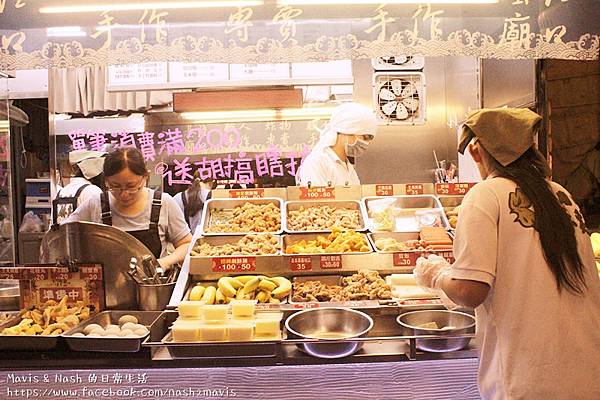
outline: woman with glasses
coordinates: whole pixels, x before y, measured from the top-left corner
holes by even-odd
[[[186,223],[182,212],[170,195],[147,188],[148,173],[144,159],[140,151],[134,148],[119,148],[109,153],[106,157],[103,168],[107,190],[97,197],[90,199],[79,207],[65,222],[86,221],[111,225],[123,230],[135,237],[145,245],[154,254],[162,268],[169,269],[173,264],[181,263],[184,259],[192,238],[189,227]],[[169,244],[173,244],[174,250],[171,254],[167,254],[167,248]]]

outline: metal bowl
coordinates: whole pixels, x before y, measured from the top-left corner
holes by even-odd
[[[373,319],[366,314],[352,309],[331,307],[305,310],[293,314],[286,320],[285,325],[288,332],[288,337],[293,337],[307,339],[321,339],[317,342],[298,343],[298,348],[310,355],[321,358],[342,358],[353,354],[361,348],[363,343],[355,341],[341,341],[343,339],[357,338],[366,336],[373,326]]]
[[[20,291],[18,281],[15,283],[0,283],[0,311],[12,311],[19,310],[20,304]]]
[[[420,311],[414,311],[405,313],[397,317],[397,322],[402,326],[412,332],[415,336],[424,335],[451,336],[465,334],[475,326],[475,318],[468,314],[460,312],[444,310],[424,310]],[[441,339],[416,339],[416,347],[422,351],[435,352],[447,352],[460,350],[466,347],[470,341],[470,337],[463,338]],[[435,322],[439,328],[424,328],[422,325],[433,322]]]

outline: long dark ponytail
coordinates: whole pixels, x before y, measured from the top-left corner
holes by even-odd
[[[491,156],[489,158],[496,176],[507,178],[515,182],[532,204],[535,214],[534,228],[539,234],[544,256],[550,268],[556,279],[559,291],[565,288],[573,293],[582,295],[587,287],[584,275],[584,267],[578,252],[574,225],[570,216],[560,203],[546,179],[550,175],[548,166],[544,157],[535,147],[531,147],[519,158],[507,166],[503,166]]]
[[[203,207],[203,203],[200,197],[201,185],[201,181],[199,178],[195,178],[192,183],[192,184],[181,196],[185,195],[187,199],[188,209],[188,215],[193,216],[197,214]]]

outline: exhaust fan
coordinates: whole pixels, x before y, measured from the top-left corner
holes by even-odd
[[[383,124],[392,125],[413,125],[425,123],[425,78],[423,73],[417,72],[396,72],[392,73],[374,73],[374,79],[373,90],[374,102],[377,106],[376,113]]]
[[[386,57],[378,57],[372,59],[372,65],[375,70],[422,70],[424,66],[424,57],[415,56],[397,55],[396,56]]]

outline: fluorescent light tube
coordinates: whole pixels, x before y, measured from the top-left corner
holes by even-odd
[[[335,107],[305,107],[307,108],[287,109],[265,109],[249,110],[217,111],[189,112],[180,113],[182,118],[194,121],[196,123],[207,123],[240,122],[270,121],[281,120],[302,120],[325,119],[329,118]]]
[[[499,0],[277,0],[277,5],[293,5],[297,6],[302,5],[345,5],[392,4],[494,4],[499,2]]]

